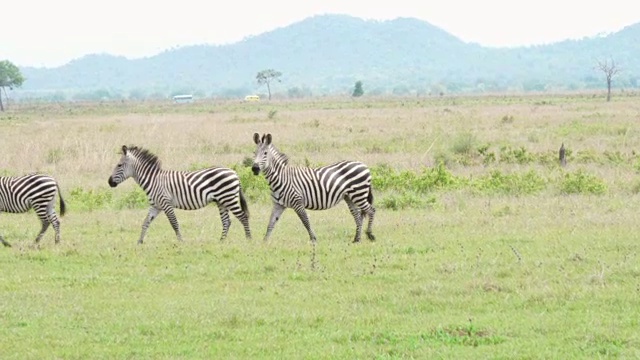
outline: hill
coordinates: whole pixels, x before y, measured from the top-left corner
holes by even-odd
[[[601,74],[593,69],[598,59],[613,59],[625,69],[615,82],[618,87],[638,87],[640,74],[640,22],[607,36],[565,41],[547,45],[513,48],[492,48],[464,42],[441,29],[421,20],[406,18],[384,21],[370,21],[343,15],[325,15],[308,18],[300,22],[227,45],[201,45],[176,48],[147,58],[131,59],[104,54],[89,55],[57,68],[21,68],[26,80],[22,94],[57,91],[64,96],[139,97],[166,96],[172,93],[187,92],[203,96],[239,96],[256,91],[255,76],[258,71],[271,67],[283,73],[281,84],[277,84],[273,92],[286,96],[314,95],[349,92],[357,80],[363,80],[366,93],[425,93],[429,92],[530,91],[590,88],[604,86]]]

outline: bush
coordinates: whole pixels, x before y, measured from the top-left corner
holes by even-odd
[[[603,181],[595,176],[587,173],[581,169],[573,173],[566,173],[560,184],[560,191],[565,194],[592,194],[597,195],[604,194],[607,190],[607,188]]]
[[[402,192],[392,194],[383,198],[380,203],[381,208],[393,210],[403,210],[409,208],[432,208],[436,202],[436,196],[430,195],[425,198],[414,192]]]
[[[130,209],[145,208],[149,206],[148,199],[144,190],[140,187],[136,187],[127,193],[115,203],[115,207],[120,210],[123,209]]]
[[[91,211],[103,208],[110,204],[112,200],[112,192],[108,189],[85,190],[78,187],[71,190],[67,201],[69,204],[69,208],[76,210],[80,210]]]
[[[399,171],[391,170],[388,166],[384,165],[371,168],[372,178],[372,187],[379,191],[390,190],[399,190],[410,191],[418,193],[425,193],[434,189],[456,188],[462,183],[462,179],[456,177],[448,171],[442,162],[432,168],[426,168],[419,172],[414,172],[407,170]]]
[[[476,147],[477,140],[475,136],[470,132],[460,134],[454,139],[452,144],[451,149],[455,154],[462,155],[467,155],[471,154]]]
[[[533,158],[532,154],[527,151],[525,147],[522,146],[518,148],[512,148],[509,146],[504,146],[500,148],[500,162],[509,163],[527,164],[532,162]]]
[[[478,178],[471,184],[478,190],[486,192],[495,192],[513,195],[533,194],[544,189],[546,185],[546,180],[532,170],[522,174],[515,173],[509,174],[503,174],[498,170],[494,170],[489,175]]]

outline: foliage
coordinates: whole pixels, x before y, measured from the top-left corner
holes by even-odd
[[[279,78],[282,74],[282,73],[273,69],[266,69],[257,73],[256,80],[259,85],[266,85],[268,90],[268,97],[271,101],[271,88],[270,84],[274,81],[280,81]]]
[[[595,176],[581,169],[574,172],[565,174],[561,182],[560,187],[561,192],[567,194],[589,194],[600,195],[606,193],[607,187],[603,181]]]
[[[125,209],[135,209],[146,208],[149,206],[148,199],[144,191],[141,187],[137,186],[131,190],[124,193],[124,196],[119,197],[114,205],[116,209],[120,210]]]
[[[396,211],[414,208],[414,209],[431,208],[436,204],[436,197],[433,195],[426,195],[410,191],[406,191],[398,190],[388,195],[384,196],[380,202],[380,207],[384,209],[388,209]]]
[[[502,193],[512,195],[525,195],[537,193],[546,187],[546,180],[532,170],[522,173],[503,174],[500,170],[493,170],[487,175],[479,177],[470,183],[473,187],[481,191],[491,193]]]
[[[70,190],[70,195],[65,199],[69,204],[69,208],[75,211],[92,211],[106,208],[111,204],[113,196],[113,192],[108,189],[91,189],[87,190],[77,187]]]
[[[435,189],[449,189],[456,188],[465,181],[456,177],[449,172],[443,163],[439,163],[438,165],[432,168],[425,168],[418,172],[414,172],[406,170],[398,171],[391,169],[387,166],[381,165],[371,168],[372,180],[372,187],[377,190],[383,191],[388,190],[398,190],[411,191],[417,193],[425,193]]]
[[[4,111],[4,106],[2,100],[3,91],[6,95],[6,88],[12,89],[15,87],[19,87],[23,85],[24,79],[18,67],[14,65],[14,64],[7,60],[2,60],[4,61],[0,61],[0,111]]]
[[[352,94],[352,97],[359,97],[363,95],[364,94],[363,85],[362,81],[356,81]]]
[[[465,132],[457,135],[453,140],[451,145],[451,149],[454,154],[463,155],[469,155],[476,147],[478,141],[475,135],[469,132]]]

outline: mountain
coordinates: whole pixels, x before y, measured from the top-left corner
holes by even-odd
[[[598,60],[614,59],[624,70],[616,80],[617,86],[640,87],[640,22],[607,36],[571,40],[545,45],[511,48],[492,48],[464,42],[441,29],[421,20],[406,18],[384,21],[365,20],[344,15],[323,15],[308,18],[300,22],[227,45],[201,45],[176,48],[147,58],[131,59],[104,54],[89,55],[56,68],[20,68],[26,79],[21,92],[32,94],[55,91],[68,93],[99,92],[104,96],[131,96],[135,93],[165,96],[171,93],[186,92],[208,95],[240,96],[256,90],[255,75],[260,70],[272,68],[282,72],[281,83],[274,85],[274,92],[283,95],[305,93],[321,94],[348,93],[356,80],[363,80],[365,93],[398,93],[441,91],[452,92],[563,89],[574,89],[603,86],[602,74],[593,69]]]

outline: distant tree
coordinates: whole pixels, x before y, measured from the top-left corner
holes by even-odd
[[[0,62],[0,111],[4,111],[4,106],[2,102],[2,91],[4,91],[6,97],[8,100],[8,95],[6,90],[7,86],[11,91],[15,87],[20,87],[24,81],[24,79],[18,67],[9,61],[5,60]]]
[[[272,81],[281,81],[278,79],[282,74],[282,73],[273,69],[267,69],[261,71],[257,73],[256,78],[259,85],[267,84],[268,93],[268,97],[271,101],[271,94],[270,85]]]
[[[612,81],[613,77],[621,71],[621,70],[615,63],[613,59],[611,59],[610,62],[606,60],[604,61],[598,61],[597,68],[598,69],[603,72],[606,78],[607,86],[607,102],[609,102],[611,98],[611,89]]]
[[[362,81],[356,81],[352,95],[354,97],[359,97],[363,95],[364,93]]]

